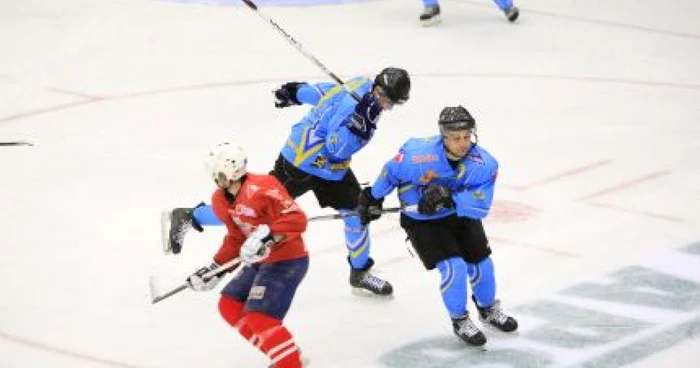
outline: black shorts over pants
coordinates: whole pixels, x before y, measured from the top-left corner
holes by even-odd
[[[320,207],[330,207],[337,210],[343,209],[348,210],[354,210],[357,206],[357,201],[361,191],[361,187],[352,170],[348,169],[342,180],[338,181],[332,181],[323,179],[307,173],[297,168],[280,155],[276,161],[273,171],[270,174],[276,177],[283,185],[294,199],[311,190],[317,199]]]
[[[400,222],[408,237],[426,269],[433,270],[438,262],[454,257],[461,257],[468,263],[476,264],[480,262],[492,253],[481,221],[452,215],[447,217],[433,220],[416,220],[402,214]]]

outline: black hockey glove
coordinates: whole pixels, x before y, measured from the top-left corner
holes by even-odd
[[[376,128],[376,123],[382,110],[381,105],[372,92],[367,92],[362,98],[355,107],[355,111],[350,117],[348,121],[348,129],[354,134],[362,139],[366,140],[370,139],[373,132]]]
[[[432,215],[445,208],[454,208],[454,202],[452,198],[450,189],[444,186],[432,184],[431,183],[423,192],[418,204],[418,213],[426,215]]]
[[[357,211],[359,215],[362,226],[366,226],[368,224],[372,221],[381,218],[384,198],[378,199],[374,198],[371,193],[371,187],[367,187],[362,190],[359,196],[358,200],[358,204]]]
[[[279,108],[283,108],[288,107],[294,105],[301,105],[301,102],[297,98],[297,93],[299,88],[307,83],[295,82],[288,82],[283,85],[279,88],[277,90],[273,91],[275,99],[275,107]]]

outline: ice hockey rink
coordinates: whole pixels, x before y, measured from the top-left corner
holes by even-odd
[[[376,274],[394,283],[395,296],[391,301],[351,294],[341,221],[310,223],[306,237],[312,264],[285,322],[314,368],[580,367],[700,367],[700,22],[700,2],[689,0],[521,0],[521,21],[511,25],[489,0],[442,0],[443,23],[429,29],[419,25],[420,0],[370,0],[330,3],[259,1],[260,8],[343,80],[359,74],[373,75],[386,66],[405,67],[412,75],[411,101],[383,115],[373,142],[353,158],[353,168],[361,182],[371,182],[407,138],[434,135],[440,108],[463,103],[477,119],[479,140],[501,163],[492,215],[485,222],[494,252],[499,297],[505,310],[520,321],[520,335],[508,336],[487,330],[487,351],[470,349],[454,336],[439,294],[439,273],[426,271],[410,253],[396,215],[387,215],[371,225]],[[330,79],[253,11],[233,1],[77,0],[0,0],[0,142],[30,142],[33,146],[0,146],[0,368],[48,367],[153,368],[164,367],[267,367],[267,359],[232,330],[217,313],[218,290],[201,294],[187,290],[152,306],[147,279],[156,274],[163,290],[179,286],[190,273],[212,258],[224,233],[222,227],[189,234],[180,256],[162,254],[158,216],[162,209],[208,201],[214,188],[202,164],[209,146],[234,139],[248,151],[250,171],[268,172],[292,126],[307,108],[274,109],[271,91],[286,81],[321,81]],[[328,214],[308,194],[298,200],[309,216]],[[398,204],[393,194],[384,205]]]

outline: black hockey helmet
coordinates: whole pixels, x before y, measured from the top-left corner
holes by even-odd
[[[455,107],[444,107],[440,114],[438,123],[441,134],[443,134],[447,131],[470,130],[474,130],[476,122],[467,109],[460,105]]]
[[[374,79],[374,86],[380,86],[389,99],[396,104],[400,104],[404,103],[409,99],[410,85],[410,77],[406,70],[400,68],[388,67],[380,72]]]

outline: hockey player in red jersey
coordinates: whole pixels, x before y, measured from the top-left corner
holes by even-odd
[[[295,368],[302,367],[300,352],[291,334],[282,322],[289,309],[297,288],[307,272],[309,263],[308,254],[301,235],[305,231],[307,223],[306,216],[275,177],[268,175],[257,175],[246,172],[246,155],[240,147],[225,142],[212,149],[207,162],[213,179],[218,187],[212,196],[212,203],[215,214],[226,225],[227,231],[222,245],[213,258],[213,262],[199,269],[186,280],[193,290],[201,291],[212,290],[220,280],[220,276],[206,279],[202,275],[239,256],[244,265],[238,274],[223,288],[219,302],[219,310],[224,319],[244,337],[269,357],[273,368]]]

